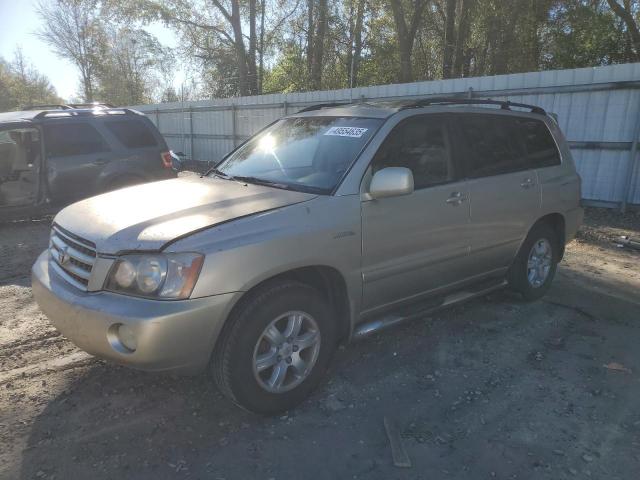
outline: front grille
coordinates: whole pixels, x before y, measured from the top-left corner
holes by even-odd
[[[79,289],[85,291],[87,290],[89,281],[94,263],[96,259],[96,251],[95,244],[89,241],[75,235],[54,223],[51,232],[49,246],[49,250],[52,261],[51,264],[54,270],[64,279]]]

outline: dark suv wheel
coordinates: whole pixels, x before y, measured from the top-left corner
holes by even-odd
[[[321,381],[336,347],[336,327],[332,310],[321,293],[309,286],[295,282],[285,282],[269,285],[252,294],[230,318],[230,323],[223,333],[212,358],[211,369],[215,380],[222,392],[243,408],[258,413],[270,414],[285,411],[302,402]]]
[[[526,300],[535,300],[541,298],[548,290],[554,277],[560,257],[559,239],[555,231],[550,225],[542,223],[534,226],[523,243],[517,256],[509,272],[508,279],[511,288],[521,293]]]

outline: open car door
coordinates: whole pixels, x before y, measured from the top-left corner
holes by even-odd
[[[39,197],[40,183],[40,172],[42,164],[42,151],[41,134],[39,129],[24,123],[0,125],[0,216],[4,217],[5,213],[26,207],[30,207],[37,203]]]

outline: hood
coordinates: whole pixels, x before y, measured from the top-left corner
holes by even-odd
[[[95,243],[98,253],[112,254],[129,250],[159,250],[169,241],[212,226],[238,218],[313,199],[316,195],[261,186],[214,178],[202,178],[194,176],[135,186],[104,194],[81,201],[63,209],[55,218],[54,222],[72,233]]]

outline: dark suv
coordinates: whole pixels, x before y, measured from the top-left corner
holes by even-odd
[[[169,150],[165,141],[151,121],[139,112],[124,108],[95,107],[91,108],[77,108],[63,106],[54,110],[35,109],[24,111],[0,113],[0,220],[30,213],[45,206],[59,207],[90,196],[134,184],[177,177],[174,166],[176,158]]]

